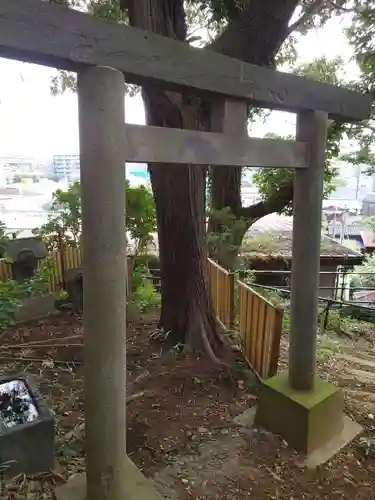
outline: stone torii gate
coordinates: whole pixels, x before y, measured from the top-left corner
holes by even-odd
[[[372,97],[329,85],[255,66],[204,50],[193,49],[186,44],[131,28],[99,20],[86,14],[37,0],[0,0],[0,56],[78,72],[78,84],[82,194],[83,206],[83,244],[85,259],[85,394],[86,416],[87,498],[91,500],[140,498],[146,500],[157,498],[156,493],[126,456],[125,301],[126,253],[124,219],[125,206],[124,193],[124,161],[213,165],[287,167],[295,169],[293,236],[293,253],[289,371],[266,381],[262,389],[256,420],[258,424],[281,435],[297,449],[309,453],[343,430],[342,397],[337,388],[315,377],[317,317],[317,299],[324,163],[327,122],[329,117],[347,121],[357,121],[370,117]],[[124,121],[124,80],[131,83],[162,85],[165,89],[201,95],[211,100],[220,119],[213,124],[214,133],[126,125]],[[248,104],[298,113],[296,141],[285,141],[249,138],[246,133],[246,109]],[[85,498],[85,485],[78,485],[76,491],[70,490],[68,498]]]

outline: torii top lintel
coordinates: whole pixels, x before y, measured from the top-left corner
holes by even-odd
[[[149,81],[169,89],[176,89],[201,94],[216,94],[243,99],[257,106],[295,112],[308,109],[326,111],[330,117],[346,121],[357,121],[370,117],[373,98],[370,94],[364,95],[342,88],[262,67],[256,66],[206,50],[192,48],[186,44],[137,29],[97,19],[90,15],[72,10],[65,7],[36,0],[0,0],[0,56],[77,72],[86,66],[96,65],[113,67],[123,72],[127,82],[141,84]]]

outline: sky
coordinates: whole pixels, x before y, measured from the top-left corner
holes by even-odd
[[[53,69],[0,58],[0,156],[17,155],[31,156],[41,160],[51,159],[54,154],[79,154],[78,127],[78,115],[77,96],[70,92],[56,97],[51,95],[50,89],[51,79],[57,72]],[[331,19],[324,29],[313,31],[299,41],[298,48],[299,63],[304,63],[323,56],[330,58],[341,56],[348,63],[346,67],[346,77],[351,80],[357,73],[356,65],[351,61],[351,50],[346,40],[342,23],[337,19]],[[282,134],[293,134],[295,127],[295,115],[286,113],[273,112],[266,122],[256,124],[251,130],[251,135],[261,137],[270,132]],[[127,97],[125,105],[125,118],[128,123],[144,124],[144,111],[141,96],[131,98]]]

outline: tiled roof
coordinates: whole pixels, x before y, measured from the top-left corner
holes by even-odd
[[[267,258],[265,257],[291,259],[292,255],[292,217],[281,216],[276,214],[271,214],[255,222],[246,234],[242,247],[242,255],[251,258]],[[336,258],[339,260],[362,260],[362,254],[350,248],[339,243],[333,239],[327,236],[322,236],[321,245],[321,258]]]

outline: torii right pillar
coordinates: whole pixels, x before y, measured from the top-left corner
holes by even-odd
[[[263,382],[256,415],[255,423],[284,438],[291,447],[307,455],[309,465],[315,466],[326,461],[360,432],[361,427],[344,415],[344,404],[343,397],[338,387],[316,376],[316,363],[319,277],[320,259],[321,225],[326,138],[328,118],[326,113],[318,111],[305,111],[298,114],[296,139],[309,145],[308,168],[296,170],[294,182],[293,217],[292,273],[291,288],[291,318],[288,372],[279,374]]]

